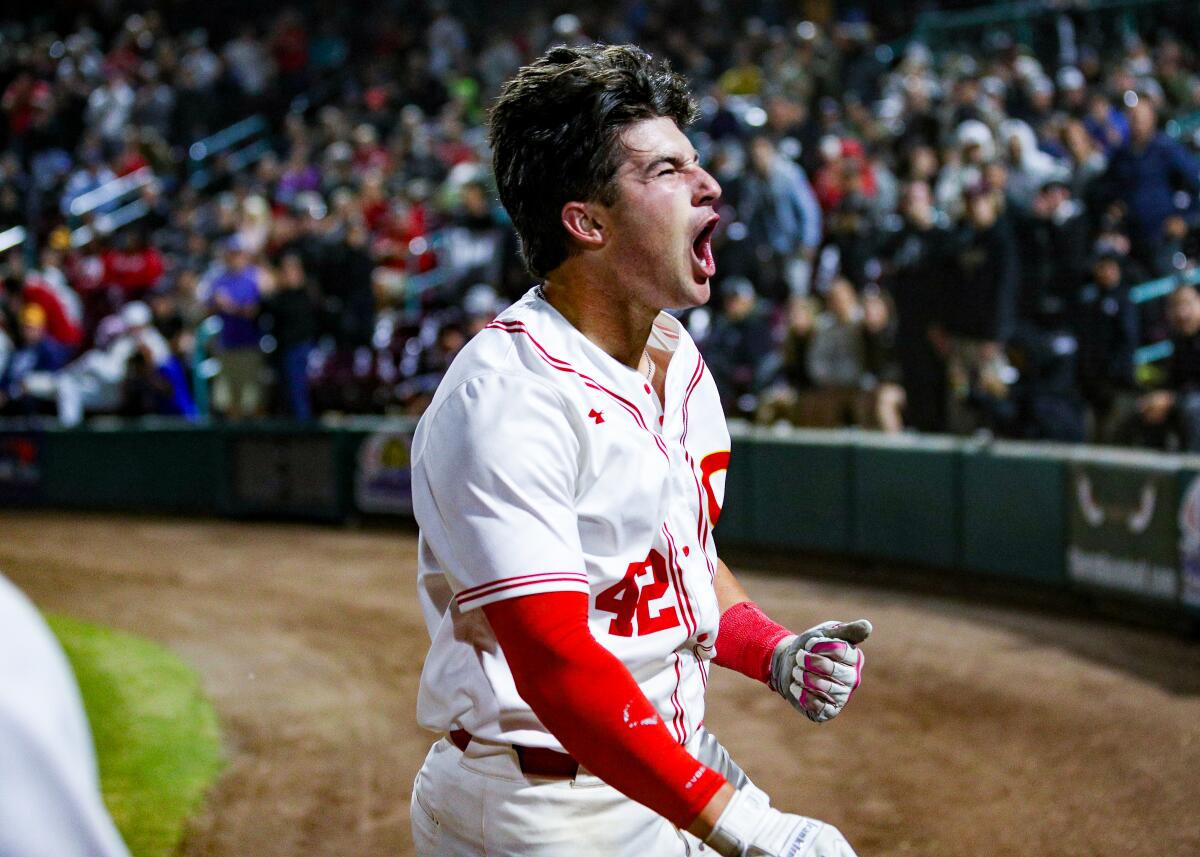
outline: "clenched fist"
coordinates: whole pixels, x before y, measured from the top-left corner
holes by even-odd
[[[825,722],[840,713],[854,691],[859,686],[865,659],[858,646],[871,634],[872,626],[868,620],[861,619],[849,623],[825,622],[801,634],[786,638],[779,643],[772,656],[770,685],[794,707],[816,723]]]

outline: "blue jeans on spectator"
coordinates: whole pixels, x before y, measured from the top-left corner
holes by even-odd
[[[312,344],[305,342],[284,349],[282,365],[287,402],[293,417],[299,421],[307,422],[312,420],[307,366]]]

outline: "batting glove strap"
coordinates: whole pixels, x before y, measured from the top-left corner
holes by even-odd
[[[856,857],[853,851],[837,829],[820,821],[802,816],[783,813],[770,807],[766,795],[753,786],[747,786],[734,794],[713,831],[705,841],[708,846],[725,857]]]

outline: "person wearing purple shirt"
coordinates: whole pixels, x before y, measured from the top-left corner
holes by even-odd
[[[263,364],[258,317],[262,296],[263,274],[260,268],[251,264],[248,252],[239,238],[233,235],[224,244],[225,268],[211,280],[208,291],[208,305],[222,321],[219,358],[221,369],[214,382],[213,401],[216,409],[230,419],[261,415],[263,401]]]

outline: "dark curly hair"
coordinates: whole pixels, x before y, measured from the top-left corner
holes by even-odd
[[[505,84],[490,113],[489,138],[493,152],[493,165],[500,198],[517,229],[525,262],[534,277],[542,279],[570,255],[569,239],[560,220],[563,204],[574,200],[612,204],[616,199],[615,175],[625,155],[620,136],[624,127],[641,120],[660,117],[670,118],[683,130],[695,119],[698,110],[683,77],[634,45],[593,45],[584,47],[555,46]]]

